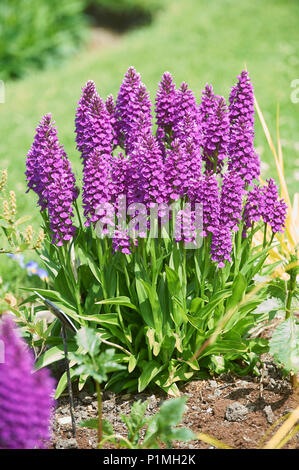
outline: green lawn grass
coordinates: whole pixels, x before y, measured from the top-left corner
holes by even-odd
[[[153,98],[162,73],[167,70],[172,73],[177,84],[187,81],[199,99],[203,88],[207,82],[212,83],[216,92],[227,97],[236,77],[246,65],[254,84],[256,96],[271,130],[275,131],[276,105],[280,105],[281,136],[286,164],[287,182],[292,195],[296,190],[298,175],[299,144],[298,127],[299,104],[293,104],[290,99],[292,80],[299,78],[298,34],[299,0],[168,0],[163,2],[164,7],[150,26],[132,32],[110,46],[100,49],[83,49],[70,60],[45,71],[35,72],[21,81],[6,83],[6,102],[0,105],[0,168],[9,168],[9,187],[17,192],[20,214],[31,214],[35,223],[39,220],[35,194],[25,194],[25,158],[34,136],[34,129],[43,114],[51,112],[58,126],[59,136],[72,162],[77,175],[81,179],[81,166],[78,153],[75,148],[74,131],[74,115],[82,87],[89,78],[94,80],[103,99],[110,93],[116,95],[123,77],[129,66],[133,65],[139,71]],[[276,176],[271,155],[257,118],[256,125],[256,145],[263,161],[269,166],[263,166],[263,177]]]

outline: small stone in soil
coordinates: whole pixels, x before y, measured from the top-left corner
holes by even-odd
[[[57,448],[55,449],[69,449],[78,448],[78,445],[76,439],[72,438],[70,439],[57,439],[55,447]]]
[[[248,414],[248,409],[243,405],[237,402],[235,402],[227,406],[227,408],[225,414],[225,418],[229,421],[242,421],[246,419]]]
[[[70,416],[66,416],[66,417],[59,418],[58,421],[59,425],[63,426],[71,424],[71,418]]]
[[[275,419],[275,418],[274,414],[270,405],[268,405],[264,407],[264,412],[266,416],[267,420],[267,422],[272,425]]]

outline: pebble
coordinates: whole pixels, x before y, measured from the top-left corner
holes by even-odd
[[[76,440],[77,439],[72,438],[70,439],[57,439],[55,447],[57,448],[55,449],[73,449],[78,448],[78,444]]]
[[[248,409],[243,405],[237,402],[233,402],[232,404],[228,405],[228,406],[225,413],[225,418],[229,421],[242,421],[246,419],[248,414]]]
[[[71,422],[71,416],[68,416],[64,417],[58,419],[58,424],[62,426],[68,425],[71,424],[72,420]]]
[[[267,421],[269,424],[273,424],[274,420],[275,422],[275,417],[271,407],[272,406],[269,405],[265,406],[263,412],[264,410],[265,416],[266,414]]]
[[[212,388],[217,388],[218,385],[216,381],[212,380],[209,381],[209,386]]]

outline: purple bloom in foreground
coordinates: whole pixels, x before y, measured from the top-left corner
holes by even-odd
[[[0,322],[0,340],[4,346],[4,362],[0,364],[0,449],[23,449],[44,448],[50,440],[50,421],[54,401],[52,397],[54,390],[54,381],[50,376],[47,368],[33,373],[34,365],[33,357],[26,344],[19,335],[15,327],[14,322],[9,316],[3,316]]]

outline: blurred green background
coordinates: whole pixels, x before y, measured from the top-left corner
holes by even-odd
[[[99,92],[104,99],[109,93],[117,94],[121,81],[129,66],[133,65],[141,75],[153,98],[161,76],[165,70],[171,71],[177,85],[186,80],[199,100],[205,83],[212,83],[216,92],[227,98],[237,76],[246,65],[255,87],[255,93],[271,131],[275,133],[276,109],[278,102],[280,107],[280,129],[286,166],[287,182],[292,195],[298,186],[299,146],[298,121],[299,105],[291,102],[291,82],[299,76],[298,34],[299,0],[155,0],[105,0],[101,1],[59,0],[48,2],[33,0],[1,0],[0,13],[0,77],[5,83],[5,103],[0,104],[0,169],[9,168],[9,188],[15,190],[18,198],[19,214],[31,214],[35,223],[39,221],[35,194],[25,194],[26,187],[24,175],[26,154],[33,140],[35,127],[45,113],[51,112],[58,126],[60,140],[64,145],[79,180],[81,179],[81,165],[74,138],[74,116],[82,87],[89,78],[95,81]],[[271,155],[260,125],[256,118],[256,146],[263,162],[262,169],[263,176],[277,178]],[[104,29],[105,24],[114,29]]]

